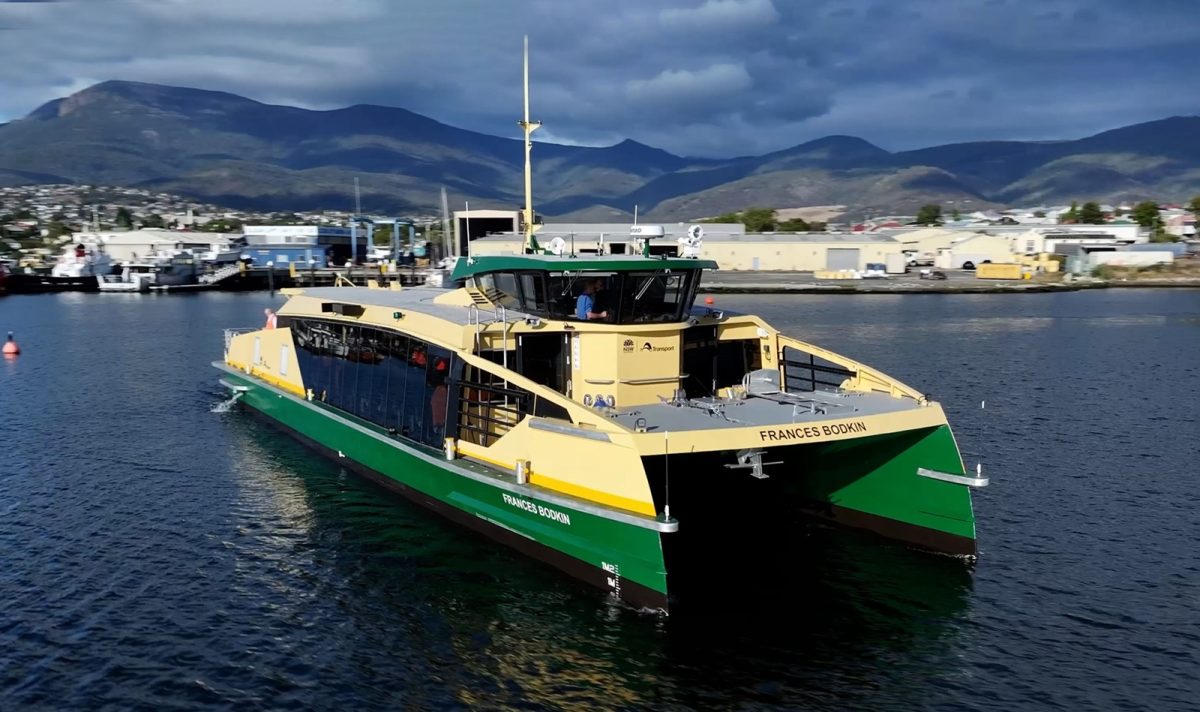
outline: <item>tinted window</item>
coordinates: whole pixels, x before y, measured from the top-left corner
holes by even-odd
[[[374,423],[398,435],[440,448],[447,428],[447,417],[455,413],[449,402],[458,358],[448,350],[405,335],[376,328],[306,319],[292,319],[291,324],[302,378],[313,399]]]
[[[516,292],[519,285],[521,309],[531,314],[566,320],[575,320],[581,305],[581,295],[590,290],[593,314],[608,312],[607,317],[596,320],[608,323],[634,323],[682,321],[694,298],[699,281],[699,269],[670,270],[664,269],[635,272],[597,272],[521,273],[510,282],[511,275],[497,273],[477,277],[477,285],[496,303],[512,307],[513,301],[504,301],[508,288]]]
[[[509,308],[517,308],[519,304],[517,281],[516,275],[509,273],[493,273],[476,276],[476,285],[492,303]]]

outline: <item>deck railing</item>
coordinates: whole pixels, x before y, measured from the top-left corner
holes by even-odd
[[[785,347],[783,351],[784,387],[786,392],[816,391],[819,385],[838,387],[848,378],[852,378],[857,375],[855,371],[827,362],[823,359],[819,360],[811,354],[791,347]],[[818,376],[825,376],[829,378],[822,378]]]

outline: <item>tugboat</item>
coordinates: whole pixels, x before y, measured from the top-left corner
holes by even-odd
[[[755,576],[783,578],[800,514],[871,531],[920,548],[965,557],[977,554],[971,488],[988,483],[979,473],[967,473],[942,408],[922,393],[859,362],[781,334],[760,318],[694,304],[703,273],[718,265],[696,257],[564,254],[561,243],[546,251],[537,243],[530,187],[528,96],[526,51],[524,254],[460,258],[452,273],[454,289],[332,287],[284,290],[289,299],[264,330],[226,332],[224,360],[213,363],[239,402],[345,466],[448,517],[608,591],[635,606],[667,612],[678,594],[730,573],[732,565],[752,551],[767,551],[780,560]],[[748,578],[738,584],[751,592],[757,582]]]

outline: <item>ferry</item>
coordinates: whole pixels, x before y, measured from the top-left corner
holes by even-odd
[[[788,548],[799,518],[814,517],[857,528],[935,552],[973,558],[978,550],[970,489],[988,484],[979,471],[967,472],[941,405],[906,384],[857,361],[781,333],[758,316],[724,311],[707,299],[697,302],[704,272],[718,265],[698,257],[599,254],[575,255],[538,245],[529,186],[529,123],[526,99],[525,253],[458,258],[449,287],[347,286],[284,290],[289,299],[261,330],[227,330],[219,380],[241,403],[335,461],[452,519],[603,589],[636,607],[667,612],[680,593],[718,575],[749,551],[769,551],[780,567],[758,575],[787,579]]]

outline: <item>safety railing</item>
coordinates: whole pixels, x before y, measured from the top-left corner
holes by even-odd
[[[857,375],[855,371],[830,363],[822,359],[819,360],[813,355],[791,347],[785,347],[783,351],[784,391],[789,392],[816,391],[821,386],[840,387],[844,381]]]

